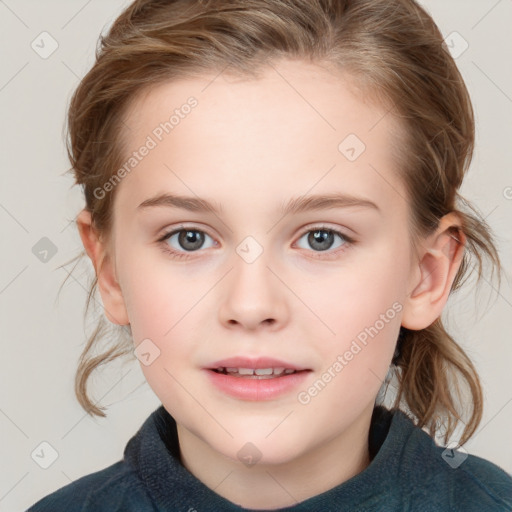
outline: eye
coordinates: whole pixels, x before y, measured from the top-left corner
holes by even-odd
[[[182,256],[187,258],[187,252],[193,252],[206,247],[204,247],[205,238],[207,237],[214,242],[210,246],[210,247],[216,244],[211,237],[203,231],[191,228],[182,228],[182,229],[171,231],[158,240],[163,243],[164,251],[168,252],[178,257]]]
[[[177,259],[185,259],[191,257],[191,253],[210,247],[218,245],[208,234],[201,230],[182,226],[181,229],[176,229],[162,236],[158,241],[164,252]],[[323,258],[336,257],[339,253],[345,251],[356,243],[352,238],[336,230],[323,226],[317,226],[306,231],[299,239],[298,246],[304,249],[309,248],[300,245],[301,240],[305,239],[306,243],[313,249],[312,253],[327,253],[313,256]],[[206,237],[211,240],[210,245],[204,246]],[[336,245],[336,238],[339,240]]]
[[[336,249],[340,247],[344,250],[350,246],[354,241],[349,237],[340,232],[323,226],[319,226],[309,230],[300,237],[299,242],[303,239],[305,239],[307,244],[314,249],[314,252],[324,252],[330,249]],[[334,245],[337,237],[340,241],[337,245]],[[299,245],[299,247],[307,249],[309,247],[304,247]],[[330,251],[337,253],[338,251]]]

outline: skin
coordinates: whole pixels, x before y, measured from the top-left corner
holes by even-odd
[[[199,103],[116,187],[112,237],[105,242],[93,231],[89,213],[83,209],[77,220],[82,241],[95,267],[106,315],[114,323],[131,325],[135,346],[148,337],[161,353],[150,365],[140,365],[150,386],[177,423],[182,463],[203,483],[228,500],[248,508],[270,509],[292,505],[344,482],[369,466],[368,433],[375,399],[390,365],[400,326],[423,330],[441,316],[464,249],[449,236],[447,229],[460,223],[453,212],[442,219],[436,232],[423,241],[417,254],[413,250],[408,233],[409,206],[390,148],[400,130],[395,119],[382,107],[363,102],[347,79],[315,64],[282,60],[256,81],[222,74],[165,83],[133,102],[126,115],[126,148],[137,149],[167,115],[193,95]],[[237,355],[275,357],[311,369],[303,386],[274,400],[252,401],[232,398],[211,386],[202,368],[213,361]],[[346,351],[359,333],[377,321],[396,301],[402,308],[307,405],[299,403],[297,393],[308,388]],[[327,209],[282,216],[278,208],[292,197],[335,192],[364,196],[378,205],[380,212],[362,207]],[[223,206],[219,214],[161,207],[137,209],[144,200],[164,192],[206,198]],[[206,233],[203,247],[195,251],[180,246],[177,236],[160,243],[157,239],[183,224]],[[323,224],[356,240],[352,246],[337,235],[324,252],[311,245],[307,235]],[[349,133],[357,134],[367,149],[352,163],[337,148]],[[247,235],[255,238],[264,252],[250,264],[235,252]],[[262,459],[248,468],[236,455],[248,441],[257,447]],[[178,260],[163,251],[165,243],[190,257]]]

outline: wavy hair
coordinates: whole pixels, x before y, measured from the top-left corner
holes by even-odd
[[[501,265],[491,229],[477,210],[458,193],[473,154],[475,132],[473,109],[466,86],[436,24],[425,10],[412,0],[136,0],[122,12],[105,35],[100,36],[94,65],[81,81],[70,101],[67,120],[67,150],[76,184],[82,185],[87,210],[91,213],[94,229],[107,241],[111,233],[114,190],[99,199],[94,192],[110,179],[125,159],[121,126],[123,115],[136,96],[165,81],[226,70],[239,75],[257,78],[258,72],[276,59],[301,59],[316,63],[326,63],[347,74],[365,96],[392,110],[404,129],[397,157],[399,175],[405,185],[410,205],[410,229],[413,246],[436,229],[442,216],[450,212],[458,212],[466,240],[463,259],[450,291],[459,289],[478,264],[478,282],[482,276],[484,258],[488,259],[501,280]],[[481,420],[483,408],[482,391],[477,371],[468,356],[447,331],[439,317],[431,326],[418,331],[401,328],[392,368],[399,387],[393,407],[409,410],[418,426],[427,428],[432,436],[444,425],[446,441],[461,421],[465,426],[461,440],[462,445],[473,435]],[[80,356],[75,379],[75,394],[82,407],[91,415],[106,416],[87,394],[87,382],[93,371],[103,364],[134,351],[129,328],[116,326],[111,334],[102,313]],[[98,278],[92,278],[85,310],[87,316]],[[472,407],[465,417],[464,402],[469,398]],[[101,339],[107,344],[103,350],[96,350]],[[83,250],[75,259],[86,256]]]

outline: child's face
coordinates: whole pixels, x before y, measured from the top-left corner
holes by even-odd
[[[261,454],[261,462],[284,463],[342,438],[355,440],[368,434],[360,426],[369,420],[376,396],[390,365],[401,321],[401,306],[408,292],[412,261],[408,230],[408,204],[391,155],[395,125],[391,115],[355,97],[340,78],[305,63],[282,62],[258,81],[240,80],[224,74],[162,85],[133,105],[126,119],[128,151],[137,151],[141,159],[117,186],[114,214],[115,268],[136,345],[149,338],[146,348],[154,357],[156,345],[161,354],[149,365],[140,365],[151,387],[178,424],[180,433],[192,437],[204,448],[237,459],[251,442]],[[310,370],[294,376],[265,379],[216,375],[212,369],[219,362],[233,357],[277,359],[294,368]],[[295,197],[332,194],[357,196],[377,205],[323,208],[284,215],[280,211]],[[162,193],[204,199],[222,209],[216,213],[163,206],[138,206]],[[191,232],[188,238],[182,233],[157,243],[166,233],[185,228]],[[174,127],[167,133],[160,126],[177,110]],[[321,229],[334,229],[355,242],[351,245],[346,239]],[[197,106],[181,108],[192,95],[197,101]],[[168,246],[186,257],[179,259],[165,251]],[[280,393],[275,390],[289,380]],[[151,149],[138,151],[144,144]]]

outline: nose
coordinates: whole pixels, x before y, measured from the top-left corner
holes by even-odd
[[[226,278],[220,292],[220,302],[218,313],[220,322],[227,328],[237,328],[247,330],[257,330],[262,326],[276,330],[282,328],[288,321],[289,311],[286,294],[286,288],[276,274],[274,269],[270,269],[264,252],[255,261],[249,263],[235,253],[233,260],[233,268]]]

